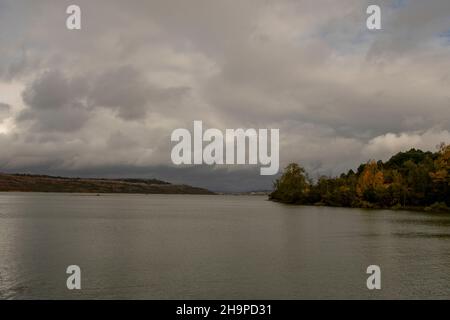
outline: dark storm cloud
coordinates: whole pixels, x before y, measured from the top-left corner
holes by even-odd
[[[147,111],[148,93],[149,87],[145,80],[135,69],[128,67],[122,67],[115,70],[109,71],[97,78],[92,93],[93,103],[99,106],[109,107],[117,110],[119,116],[128,119],[138,119],[144,117]]]
[[[82,83],[75,81],[68,80],[60,71],[50,71],[45,73],[33,81],[23,92],[23,99],[26,104],[32,108],[38,110],[43,110],[48,109],[53,110],[57,110],[82,97],[84,92]]]
[[[49,71],[41,75],[25,88],[22,95],[24,102],[28,108],[24,110],[18,115],[17,120],[21,122],[33,121],[33,128],[39,131],[50,131],[71,132],[81,129],[90,116],[86,106],[82,101],[86,93],[86,88],[83,82],[79,79],[67,79],[60,71]]]
[[[90,99],[94,105],[111,108],[116,111],[118,116],[126,120],[136,120],[143,119],[153,106],[156,112],[168,101],[172,99],[176,101],[189,89],[185,88],[167,88],[163,89],[152,86],[140,72],[131,66],[123,66],[113,70],[110,70],[95,78],[93,82],[93,87],[89,95]]]
[[[68,31],[65,27],[65,9],[72,1],[42,1],[0,0],[0,101],[9,105],[0,124],[0,148],[7,151],[0,154],[0,170],[38,171],[98,175],[147,175],[226,190],[248,185],[248,189],[271,188],[271,177],[262,178],[251,168],[235,170],[207,167],[173,168],[170,161],[170,133],[177,128],[192,128],[192,120],[202,120],[206,128],[280,128],[280,166],[292,161],[302,162],[314,176],[323,173],[337,174],[371,158],[384,158],[395,152],[412,147],[431,149],[440,142],[450,140],[450,45],[444,36],[450,28],[448,0],[371,1],[352,0],[210,1],[78,0],[82,10],[82,31]],[[382,9],[382,31],[368,31],[365,26],[366,6],[378,3]]]

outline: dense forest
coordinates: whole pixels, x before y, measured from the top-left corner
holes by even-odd
[[[280,202],[296,204],[370,208],[390,208],[394,209],[409,208],[418,208],[433,211],[450,212],[450,145],[442,144],[437,152],[424,152],[420,150],[412,149],[406,152],[400,152],[393,156],[386,162],[372,160],[359,166],[356,172],[352,170],[337,177],[321,177],[313,182],[302,167],[295,163],[288,164],[282,175],[274,184],[274,190],[269,196],[271,200]]]

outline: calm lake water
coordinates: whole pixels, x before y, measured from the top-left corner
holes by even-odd
[[[450,215],[445,215],[411,212],[374,211],[355,209],[289,206],[270,202],[260,196],[127,195],[32,194],[0,193],[0,298],[20,299],[29,298],[73,298],[202,299],[215,299],[394,298],[450,298]],[[366,267],[373,264],[380,265],[382,272],[382,290],[369,291],[366,287]],[[80,265],[82,272],[82,291],[69,291],[66,287],[67,265]]]

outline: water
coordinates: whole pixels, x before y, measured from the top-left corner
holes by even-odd
[[[450,298],[450,215],[410,212],[374,211],[355,209],[289,206],[267,201],[265,197],[255,196],[129,195],[31,194],[1,193],[0,198],[0,299],[82,298],[169,299],[215,299],[394,298]],[[69,291],[66,287],[66,267],[74,264],[80,266],[82,271],[82,291]],[[380,265],[382,272],[382,290],[369,291],[366,287],[366,267],[373,264]]]

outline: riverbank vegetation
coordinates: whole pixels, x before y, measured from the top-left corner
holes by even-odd
[[[365,164],[361,164],[356,171],[351,170],[336,177],[321,177],[313,182],[301,166],[295,163],[288,164],[280,178],[274,182],[274,191],[268,196],[271,200],[286,203],[312,205],[320,205],[344,207],[407,209],[421,209],[429,211],[450,212],[450,145],[442,144],[437,152],[425,152],[415,149],[398,153],[385,162],[371,160]]]

